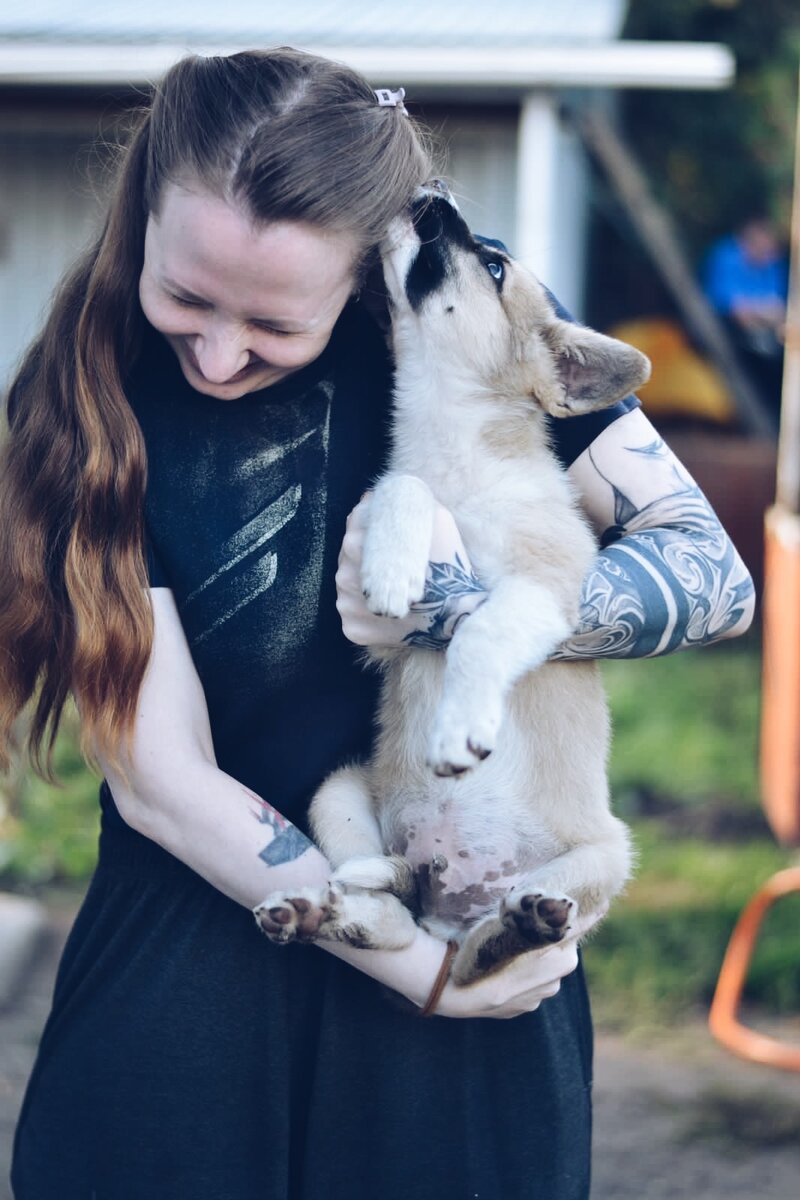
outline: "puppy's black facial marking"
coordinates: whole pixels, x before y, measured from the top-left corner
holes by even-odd
[[[411,211],[414,227],[420,240],[420,248],[406,278],[405,289],[409,303],[413,311],[418,311],[425,299],[440,287],[452,268],[451,247],[475,248],[474,240],[464,220],[446,199],[435,197],[425,197],[413,203]]]

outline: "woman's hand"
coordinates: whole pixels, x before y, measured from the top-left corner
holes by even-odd
[[[577,944],[607,914],[605,907],[578,920],[572,938],[560,944],[526,952],[500,970],[468,986],[460,987],[451,982],[446,984],[433,1015],[452,1018],[483,1018],[508,1019],[537,1009],[542,1001],[556,995],[563,978],[575,970],[578,963]],[[436,981],[446,953],[446,945],[418,926],[413,941],[401,950],[370,950],[358,949],[341,942],[317,942],[318,947],[347,962],[379,982],[404,996],[420,1009],[424,1008]]]
[[[562,979],[573,972],[578,964],[578,943],[607,913],[609,907],[605,907],[578,920],[573,936],[564,942],[522,954],[500,970],[466,987],[460,987],[448,981],[434,1015],[455,1018],[481,1017],[499,1019],[509,1019],[537,1009],[542,1002],[558,993]]]
[[[487,594],[474,574],[454,519],[446,508],[437,506],[430,550],[425,592],[421,601],[414,605],[406,618],[381,617],[370,612],[365,602],[361,579],[361,563],[365,532],[369,515],[370,493],[367,493],[348,517],[336,578],[337,590],[337,605],[345,635],[351,642],[361,646],[392,647],[404,643],[436,649],[445,649],[459,622],[482,602]]]

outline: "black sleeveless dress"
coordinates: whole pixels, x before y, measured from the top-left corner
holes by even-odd
[[[99,863],[60,964],[53,1002],[17,1131],[12,1177],[17,1200],[584,1200],[589,1188],[591,1025],[581,970],[535,1012],[511,1021],[420,1019],[391,1007],[375,982],[324,953],[305,947],[275,948],[260,935],[251,916],[165,851],[124,825],[104,784]],[[192,391],[167,345],[151,331],[128,390],[149,450],[147,524],[151,547],[151,584],[172,588],[207,700],[218,764],[303,828],[308,800],[329,770],[370,750],[376,684],[340,631],[333,578],[346,515],[379,472],[385,455],[390,369],[382,338],[355,304],[344,311],[326,351],[314,364],[274,386],[227,404]],[[602,414],[556,425],[559,452],[568,463],[609,423],[636,403],[631,399]]]

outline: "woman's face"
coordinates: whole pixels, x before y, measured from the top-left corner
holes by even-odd
[[[168,184],[157,216],[149,216],[139,294],[145,317],[170,342],[188,382],[198,391],[221,400],[232,400],[275,383],[314,361],[326,346],[335,324],[354,287],[359,251],[355,238],[295,221],[255,226],[242,209],[202,189]]]

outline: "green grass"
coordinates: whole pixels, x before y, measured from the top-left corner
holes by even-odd
[[[606,663],[603,670],[613,715],[614,737],[610,771],[615,810],[632,824],[639,855],[637,875],[585,952],[597,1020],[603,1025],[627,1029],[673,1023],[710,1000],[730,932],[745,902],[772,873],[790,864],[793,854],[777,846],[761,816],[757,769],[761,649],[755,636],[742,641],[652,660]],[[745,997],[773,1012],[797,1012],[800,1001],[800,897],[785,899],[769,913],[749,978]],[[698,829],[716,831],[699,837]]]
[[[744,640],[649,660],[607,662],[602,669],[612,708],[614,735],[611,769],[612,790],[618,804],[627,805],[631,794],[643,788],[690,803],[703,803],[716,796],[731,804],[753,807],[758,805],[757,763],[760,684],[760,647],[753,637]]]
[[[712,844],[704,840],[674,836],[662,821],[642,820],[632,822],[640,859],[636,877],[584,953],[598,1025],[624,1030],[645,1029],[677,1022],[710,1001],[727,942],[739,913],[759,885],[790,862],[791,855],[766,838],[739,843]],[[800,896],[786,898],[770,910],[748,980],[745,998],[775,1013],[797,1013],[800,994]]]

